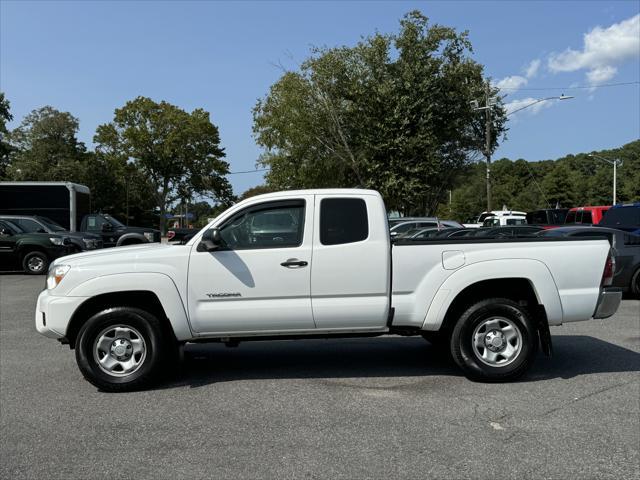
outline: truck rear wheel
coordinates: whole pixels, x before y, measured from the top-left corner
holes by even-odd
[[[136,390],[146,387],[156,380],[164,367],[164,359],[174,357],[166,354],[170,346],[164,334],[163,329],[158,319],[146,311],[129,307],[118,307],[101,311],[90,318],[79,331],[76,342],[76,357],[77,363],[85,379],[101,390],[115,392]]]
[[[531,366],[536,356],[538,345],[538,337],[536,327],[527,310],[512,300],[501,298],[494,298],[477,302],[463,313],[453,330],[450,346],[452,355],[455,361],[462,369],[467,377],[473,380],[489,382],[504,382],[514,380],[524,374]]]

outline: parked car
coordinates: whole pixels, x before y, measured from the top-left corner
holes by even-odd
[[[436,238],[461,229],[456,227],[446,227],[442,228],[432,227],[425,228],[412,230],[404,234],[395,237],[395,239],[411,239],[418,240],[430,238]]]
[[[615,252],[616,267],[612,285],[618,287],[635,295],[640,297],[640,236],[627,232],[621,230],[603,227],[576,226],[572,227],[561,227],[556,229],[541,231],[539,235],[550,237],[606,237],[611,244]]]
[[[578,224],[597,225],[603,219],[604,213],[612,207],[610,206],[587,206],[583,207],[579,207],[571,208],[568,213],[565,220],[565,224]]]
[[[633,232],[640,230],[640,202],[625,204],[618,204],[611,207],[605,214],[598,226],[604,226],[612,228],[622,229],[626,231]]]
[[[426,217],[422,218],[414,218],[410,220],[399,222],[394,220],[393,225],[390,225],[390,235],[394,237],[412,230],[434,227],[449,227],[462,228],[462,225],[455,221],[447,220],[441,220],[434,217]]]
[[[552,228],[555,226],[564,224],[569,210],[568,208],[556,208],[554,209],[542,209],[529,212],[526,215],[527,224],[532,225],[540,225],[546,228]]]
[[[505,216],[514,217],[521,217],[526,218],[526,214],[525,212],[509,210],[504,205],[502,210],[486,211],[482,212],[476,219],[472,219],[472,222],[463,224],[464,228],[478,228],[484,226],[485,220],[489,217],[501,217]]]
[[[156,229],[131,226],[127,226],[112,216],[107,214],[88,214],[83,217],[81,224],[80,231],[98,234],[102,237],[104,247],[111,247],[133,245],[147,243],[160,242],[160,231]]]
[[[550,325],[613,316],[621,301],[621,290],[608,287],[613,275],[612,249],[606,239],[554,238],[503,239],[495,242],[453,238],[445,242],[417,242],[399,239],[392,248],[382,195],[372,190],[328,189],[278,192],[244,199],[216,218],[185,246],[149,245],[76,254],[56,261],[51,267],[46,289],[38,296],[35,317],[37,331],[75,347],[77,364],[85,378],[104,391],[120,391],[140,388],[163,376],[170,362],[179,357],[180,346],[188,342],[223,342],[232,347],[243,341],[273,338],[293,339],[396,334],[421,336],[449,347],[453,359],[470,379],[493,382],[514,380],[524,374],[533,364],[540,344],[547,355],[551,350]],[[292,214],[298,229],[292,238],[289,223],[283,225],[277,218],[280,213]],[[263,212],[272,212],[273,224],[252,221]],[[253,229],[270,234],[254,241]]]
[[[167,231],[167,238],[168,242],[172,243],[183,244],[187,243],[200,229],[190,228],[174,228]]]
[[[86,186],[69,182],[0,182],[0,215],[40,216],[49,218],[68,231],[84,234],[94,234],[101,237],[104,247],[121,246],[152,242],[160,242],[160,231],[155,229],[130,226],[125,225],[110,215],[97,213],[91,213],[90,191]]]
[[[519,215],[503,215],[499,216],[487,216],[483,222],[482,227],[496,227],[500,226],[523,225],[527,224],[526,217]]]
[[[0,220],[7,220],[20,227],[27,233],[53,233],[62,235],[69,239],[72,252],[70,253],[75,253],[86,250],[92,250],[103,247],[102,239],[99,235],[79,232],[70,232],[53,221],[45,217],[35,216],[0,215]]]
[[[51,233],[27,233],[19,226],[7,220],[0,219],[0,271],[23,271],[29,274],[46,274],[51,261],[70,253],[72,248],[68,238],[62,235]]]

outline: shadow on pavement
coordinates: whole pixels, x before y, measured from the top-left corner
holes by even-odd
[[[194,388],[215,383],[239,380],[260,379],[346,378],[353,377],[371,378],[380,377],[462,376],[461,371],[443,351],[419,338],[380,337],[382,338],[285,341],[264,341],[246,342],[235,348],[228,348],[220,344],[189,344],[185,349],[185,358],[180,376],[176,379],[160,385],[160,389],[187,386]],[[592,337],[567,335],[554,337],[554,357],[550,359],[540,354],[530,372],[524,377],[523,381],[538,381],[556,378],[572,378],[577,376],[598,373],[640,371],[640,354],[628,349]]]

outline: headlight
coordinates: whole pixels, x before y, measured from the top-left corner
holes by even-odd
[[[47,288],[52,289],[56,287],[62,280],[69,270],[71,266],[65,265],[55,265],[49,272],[47,278]]]
[[[144,232],[144,236],[149,242],[153,242],[154,238],[154,236],[153,232]]]
[[[52,244],[57,246],[61,246],[64,244],[63,239],[64,238],[50,237],[49,239]]]

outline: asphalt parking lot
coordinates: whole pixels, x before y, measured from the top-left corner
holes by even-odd
[[[100,393],[80,376],[72,350],[36,333],[33,320],[35,301],[45,278],[20,275],[0,275],[0,478],[364,478],[543,478],[640,478],[640,300],[625,300],[614,318],[553,327],[555,358],[539,357],[532,373],[519,383],[492,385],[469,382],[450,362],[422,339],[396,337],[363,339],[257,342],[230,348],[217,344],[188,346],[182,376],[150,391],[122,394]]]

